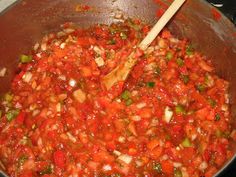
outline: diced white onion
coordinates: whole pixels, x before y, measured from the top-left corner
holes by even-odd
[[[7,69],[8,68],[3,67],[5,68],[0,69],[0,77],[4,77],[6,75]]]
[[[29,83],[32,78],[32,73],[30,72],[26,72],[23,76],[22,78],[24,82]]]
[[[193,141],[197,138],[197,134],[193,134],[191,137],[192,142]]]
[[[76,138],[70,133],[68,132],[66,133],[69,139],[74,143],[77,141]]]
[[[77,83],[74,79],[70,79],[69,81],[69,85],[72,87],[75,87]]]
[[[103,168],[104,171],[110,171],[112,169],[110,165],[104,165]]]
[[[96,59],[95,57],[95,61],[98,67],[104,66],[105,63],[102,57],[97,57]]]
[[[116,150],[114,150],[113,153],[118,156],[122,155],[120,154],[122,153]]]
[[[59,112],[61,112],[61,103],[57,103],[56,107],[56,111]]]
[[[182,163],[176,162],[174,162],[173,165],[175,168],[178,168],[182,166]]]
[[[165,113],[164,118],[165,122],[169,123],[170,122],[173,115],[173,111],[167,106],[165,109],[164,115]]]
[[[199,170],[204,171],[208,166],[208,165],[206,161],[203,161],[199,166]]]
[[[94,46],[93,49],[97,54],[101,55],[103,52],[104,51],[97,46]]]
[[[71,28],[67,28],[63,30],[65,33],[70,34],[68,33],[72,33],[76,30]]]
[[[42,43],[41,45],[41,49],[42,51],[46,51],[47,49],[47,44],[46,43]]]
[[[125,143],[125,137],[121,136],[118,138],[119,143],[120,142],[121,143]]]
[[[67,43],[61,43],[60,46],[61,49],[64,49],[66,44]]]
[[[39,45],[40,47],[39,43],[36,43],[33,48],[35,52],[37,49],[38,51]]]
[[[126,164],[130,164],[132,160],[132,157],[126,154],[123,154],[119,156],[118,159],[126,163]]]
[[[131,120],[136,121],[140,121],[141,119],[141,117],[137,115],[133,115],[135,116],[131,116]]]
[[[139,109],[144,108],[147,104],[144,102],[140,102],[142,103],[139,103],[135,106]]]
[[[86,99],[86,94],[80,89],[79,89],[73,92],[73,94],[74,98],[81,103],[83,103]]]

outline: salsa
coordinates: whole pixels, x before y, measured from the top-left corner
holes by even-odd
[[[191,44],[185,39],[181,40],[176,38],[165,28],[146,51],[137,50],[138,62],[132,70],[127,81],[118,83],[108,91],[101,82],[102,78],[120,63],[124,62],[129,55],[149,31],[150,27],[137,20],[128,20],[124,22],[110,25],[97,25],[84,29],[69,23],[62,25],[62,31],[46,35],[40,43],[35,44],[31,53],[20,55],[20,61],[17,73],[12,82],[11,90],[2,96],[0,107],[0,166],[10,177],[33,177],[37,176],[48,177],[85,177],[89,176],[104,177],[141,177],[164,176],[187,177],[203,176],[208,177],[214,175],[233,154],[230,144],[236,140],[236,130],[231,129],[228,90],[229,83],[216,75],[214,66],[206,57],[194,50]]]

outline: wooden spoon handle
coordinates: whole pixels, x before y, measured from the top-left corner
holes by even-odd
[[[143,50],[146,50],[147,48],[157,36],[159,33],[172,17],[175,14],[185,1],[186,0],[175,0],[169,7],[166,11],[158,21],[147,35],[142,41],[139,45],[138,47]],[[116,83],[120,81],[125,81],[133,67],[136,63],[137,62],[137,58],[135,56],[134,58],[135,52],[134,50],[129,56],[125,63],[119,65],[113,70],[103,78],[102,82],[106,87],[108,91],[115,83]]]
[[[157,36],[164,27],[174,15],[183,4],[186,0],[175,0],[169,7],[157,22],[147,35],[141,42],[139,45],[139,48],[143,50],[147,50],[146,49],[152,42]]]

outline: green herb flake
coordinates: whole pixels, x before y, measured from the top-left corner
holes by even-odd
[[[220,119],[221,118],[219,114],[216,114],[215,117],[215,121],[219,121]]]
[[[216,105],[216,101],[210,98],[209,97],[208,102],[213,109]]]
[[[158,173],[162,173],[162,167],[160,163],[153,163],[153,170],[157,172]]]
[[[6,113],[6,117],[9,122],[13,120],[15,118],[16,118],[19,113],[19,110],[15,109],[17,110],[11,110]]]
[[[107,44],[112,45],[116,44],[116,40],[114,39],[112,39],[108,41]]]
[[[188,45],[186,48],[186,53],[188,56],[193,55],[193,49],[191,45]]]
[[[183,143],[181,143],[183,147],[191,147],[192,145],[189,139],[189,138],[186,137],[182,142]]]
[[[127,99],[129,100],[126,100],[125,104],[126,102],[126,106],[128,106],[132,104],[133,103],[132,99]]]
[[[146,86],[147,84],[147,87],[152,88],[155,86],[155,82],[147,82]]]
[[[123,32],[121,32],[120,35],[121,39],[125,40],[126,38],[127,40],[127,35]]]
[[[27,162],[28,158],[26,155],[23,155],[19,157],[18,161],[18,165],[21,166],[25,163],[26,160]]]
[[[180,169],[174,168],[174,177],[182,177],[182,173]]]
[[[172,52],[168,51],[166,55],[166,58],[169,62],[173,57],[173,56]]]
[[[200,92],[206,91],[205,90],[205,86],[201,84],[200,84],[196,86],[196,89]]]
[[[39,173],[40,175],[51,174],[53,171],[53,166],[52,165],[48,165],[44,170]]]
[[[189,76],[187,75],[182,75],[180,76],[181,80],[185,83],[183,84],[188,84],[189,80]]]
[[[183,106],[181,105],[177,105],[175,108],[176,115],[177,114],[185,114],[186,112]]]
[[[21,56],[20,54],[20,62],[23,63],[28,63],[32,61],[32,56],[30,56],[22,54]]]
[[[125,100],[126,100],[130,99],[131,95],[131,93],[127,90],[126,90],[121,94],[121,98]]]
[[[176,61],[177,65],[181,67],[184,65],[184,60],[180,58],[177,58]]]

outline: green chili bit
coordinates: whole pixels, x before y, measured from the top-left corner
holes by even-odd
[[[205,86],[201,84],[200,84],[196,86],[196,89],[200,92],[206,91],[205,90]]]
[[[107,44],[112,45],[116,44],[116,40],[112,39],[108,41]]]
[[[6,117],[9,122],[13,120],[15,118],[16,118],[19,113],[19,110],[17,109],[15,110],[11,110],[6,113]]]
[[[20,54],[20,62],[23,63],[28,63],[32,61],[32,56],[30,56],[22,54],[21,56]]]
[[[133,103],[132,99],[128,99],[127,101],[126,99],[126,106],[128,106],[132,104]]]
[[[215,121],[219,121],[220,119],[221,118],[219,114],[216,114],[215,117]]]
[[[162,173],[162,167],[160,163],[153,163],[153,170],[157,172],[158,173]]]
[[[188,56],[193,55],[193,49],[191,45],[188,45],[186,48],[186,53]]]
[[[177,114],[185,114],[186,112],[183,106],[181,105],[177,105],[175,108],[176,115]]]
[[[161,72],[161,69],[158,67],[157,67],[154,72],[154,74],[157,74],[155,75],[160,76]]]
[[[209,97],[208,102],[211,106],[213,109],[216,105],[216,101],[210,98]]]
[[[186,137],[182,142],[183,143],[181,143],[183,147],[191,147],[192,145],[189,139],[189,138]]]
[[[146,86],[147,84],[147,87],[152,88],[155,86],[155,82],[147,82]]]
[[[13,99],[13,95],[9,93],[6,93],[4,96],[4,100],[8,102],[11,102]]]
[[[48,165],[44,170],[39,173],[40,175],[51,174],[53,171],[53,166],[52,165]]]
[[[180,75],[180,77],[184,83],[185,84],[187,84],[189,81],[189,76],[187,75]]]
[[[180,169],[174,168],[174,177],[182,177],[182,173]]]
[[[126,90],[121,94],[121,98],[125,100],[126,100],[130,99],[131,95],[131,93],[127,90]]]
[[[180,66],[180,67],[184,65],[184,60],[181,58],[177,58],[176,61],[177,65]]]
[[[169,62],[173,57],[173,56],[172,52],[168,51],[166,55],[166,58]]]

